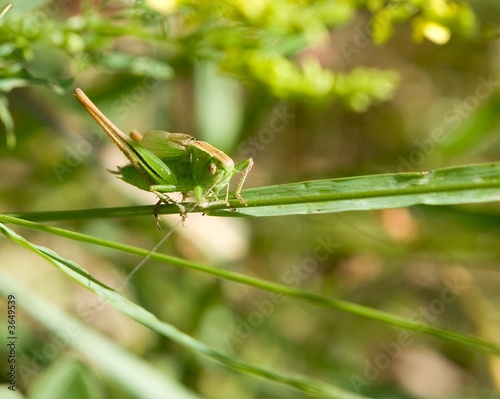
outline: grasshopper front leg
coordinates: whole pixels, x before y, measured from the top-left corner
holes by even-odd
[[[233,211],[235,210],[228,201],[229,193],[229,182],[226,183],[225,188],[226,191],[224,199],[219,199],[217,196],[217,190],[216,188],[219,182],[215,182],[209,189],[205,189],[200,185],[196,186],[193,191],[197,202],[200,207],[204,209],[208,208],[212,206],[224,204]],[[253,159],[250,158],[232,167],[229,177],[231,177],[238,173],[242,173],[242,176],[235,190],[235,196],[241,204],[246,206],[247,204],[240,193],[247,177],[253,165]],[[207,202],[207,197],[213,197],[215,200]]]
[[[159,209],[162,203],[170,203],[174,205],[179,209],[183,224],[187,216],[186,208],[179,202],[169,196],[164,192],[172,192],[176,191],[176,186],[154,185],[150,187],[150,191],[156,195],[159,199],[155,206],[154,211],[154,216],[156,220],[157,225],[159,228]]]
[[[247,177],[254,163],[252,158],[248,158],[248,159],[236,165],[235,166],[235,172],[238,173],[242,173],[242,176],[236,188],[235,193],[236,198],[238,199],[241,204],[246,205],[247,205],[246,201],[243,198],[240,193]],[[227,196],[226,194],[226,198],[227,200]]]

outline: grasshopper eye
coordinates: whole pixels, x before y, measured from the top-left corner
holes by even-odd
[[[209,170],[210,174],[214,175],[217,171],[217,167],[214,163],[210,163],[209,168]]]

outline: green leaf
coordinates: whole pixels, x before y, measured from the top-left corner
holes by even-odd
[[[116,52],[114,53],[109,53],[105,58],[101,60],[101,65],[106,68],[111,70],[128,71],[135,75],[142,76],[146,76],[150,78],[161,80],[169,80],[173,75],[173,69],[167,64],[150,57],[139,57],[136,55]]]
[[[311,181],[243,190],[242,194],[249,206],[240,206],[234,201],[230,203],[235,207],[239,207],[236,213],[227,209],[207,210],[206,214],[232,216],[273,216],[381,209],[405,207],[419,204],[436,205],[445,205],[497,201],[500,200],[500,163],[490,163],[439,169],[431,171],[374,175]]]
[[[224,205],[218,205],[205,209],[196,208],[194,203],[185,203],[186,208],[194,212],[203,212],[209,215],[220,216],[248,216],[259,217],[310,214],[397,208],[421,204],[432,205],[444,205],[488,202],[500,200],[500,163],[488,163],[438,169],[425,172],[415,172],[384,174],[309,181],[248,189],[240,191],[248,205],[244,206],[233,196],[229,196],[229,201],[234,210],[227,209]],[[22,213],[10,214],[26,220],[40,221],[97,218],[119,218],[137,216],[152,215],[154,206],[136,206],[132,207],[62,211]],[[169,204],[161,206],[159,214],[178,214],[178,207]]]
[[[46,329],[59,337],[57,349],[63,354],[65,350],[71,347],[83,354],[105,375],[113,380],[138,398],[155,398],[170,397],[178,399],[198,399],[198,396],[182,386],[170,376],[114,341],[89,327],[85,321],[80,318],[73,317],[35,292],[32,287],[24,285],[19,279],[11,276],[4,268],[0,268],[0,294],[6,297],[14,291],[17,298],[21,298],[24,305],[24,311]],[[56,369],[49,368],[40,375],[40,386],[36,381],[33,390],[52,399],[57,396],[50,396],[50,390],[55,389],[54,394],[63,395],[66,387],[61,386],[54,388],[58,381],[62,384],[67,383],[69,379],[80,379],[79,385],[84,387],[90,398],[98,398],[96,383],[89,374],[88,370],[80,370],[86,366],[81,365],[78,369],[70,363],[64,362],[67,367],[73,367],[72,371],[68,373],[61,369],[59,360],[56,360]],[[104,308],[103,303],[91,301],[94,307],[79,305],[78,312],[82,318],[87,319],[93,317]],[[38,373],[32,370],[21,375],[29,381]],[[4,396],[7,391],[6,387],[1,396],[2,399],[21,399],[20,396]],[[75,399],[74,393],[58,397]],[[31,363],[25,363],[26,368]],[[56,355],[51,352],[51,357]],[[30,399],[34,399],[30,394]]]
[[[171,339],[180,345],[198,354],[206,357],[233,370],[290,386],[309,394],[319,397],[346,399],[358,399],[366,397],[358,395],[333,385],[308,377],[265,368],[254,364],[248,363],[227,355],[203,343],[180,331],[170,324],[159,320],[151,313],[130,301],[119,292],[90,277],[88,273],[80,266],[74,262],[62,257],[51,250],[44,247],[33,244],[0,223],[0,232],[14,242],[40,255],[74,280],[89,290],[95,293],[108,303],[138,322],[156,332]],[[7,292],[13,287],[4,287],[0,282],[0,290]],[[25,295],[24,299],[27,303],[34,302],[28,300]],[[1,277],[5,282],[5,276]]]
[[[0,94],[0,120],[5,127],[6,137],[6,142],[7,148],[11,149],[15,147],[16,143],[16,138],[14,130],[14,122],[8,108],[8,99],[4,96]],[[0,89],[1,92],[1,86]]]
[[[48,370],[43,373],[41,377],[37,379],[30,392],[30,399],[65,399],[69,398],[76,399],[101,399],[105,397],[102,388],[94,375],[84,363],[77,359],[68,357],[64,357],[51,364]]]
[[[70,231],[23,220],[0,214],[0,222],[10,223],[38,230],[83,242],[90,243],[140,256],[144,259],[149,258],[180,267],[204,272],[228,280],[237,282],[324,307],[338,310],[398,327],[438,337],[462,346],[471,346],[486,352],[500,354],[500,346],[481,338],[421,323],[408,318],[349,302],[319,295],[306,291],[276,283],[236,273],[216,267],[207,266],[194,262],[146,250],[139,248]],[[0,231],[13,241],[38,253],[46,259],[52,262],[64,272],[87,288],[97,293],[94,286],[90,281],[97,283],[97,288],[103,286],[78,265],[71,261],[61,258],[50,250],[46,248],[35,246],[0,224]],[[106,287],[106,291],[99,294],[108,300],[115,298],[117,302],[116,306],[136,320],[136,316],[148,311],[138,307],[133,308],[133,312],[129,314],[130,308],[123,309],[119,305],[124,298],[116,298],[114,293],[109,293],[110,288]],[[150,319],[142,319],[141,323],[150,327]],[[255,370],[255,375],[261,375],[261,371]],[[162,329],[156,331],[161,333]]]

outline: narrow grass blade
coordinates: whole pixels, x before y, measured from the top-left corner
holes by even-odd
[[[156,332],[172,340],[199,355],[203,355],[216,362],[236,371],[266,379],[270,381],[283,384],[300,390],[316,397],[337,399],[360,399],[365,397],[324,382],[300,375],[291,374],[262,367],[254,364],[248,363],[227,355],[203,343],[180,331],[173,326],[160,320],[150,312],[128,300],[119,292],[101,283],[89,275],[81,266],[70,260],[66,259],[49,249],[31,243],[5,226],[0,223],[0,232],[14,242],[38,254],[57,267],[74,280],[96,294],[105,301],[138,322]]]
[[[211,267],[194,262],[146,250],[139,248],[54,227],[39,224],[3,215],[0,215],[0,222],[7,222],[75,240],[90,243],[136,255],[143,258],[147,256],[158,261],[184,268],[200,271],[228,280],[240,283],[280,294],[284,296],[311,303],[315,305],[335,309],[358,316],[377,321],[393,326],[434,336],[465,347],[473,347],[487,353],[500,354],[500,345],[481,338],[418,322],[408,318],[349,302],[319,295],[306,291],[276,283],[236,273],[216,267]],[[68,265],[69,269],[77,267]]]
[[[500,163],[490,163],[432,170],[428,172],[384,174],[300,182],[296,183],[261,187],[243,190],[241,194],[249,206],[241,205],[238,200],[230,196],[231,210],[224,206],[214,206],[205,210],[194,208],[193,212],[204,212],[209,215],[218,216],[248,216],[257,217],[325,213],[361,210],[370,210],[405,207],[419,204],[436,205],[443,205],[498,201],[500,197]],[[11,215],[28,220],[39,221],[78,219],[126,217],[152,215],[153,206],[136,207],[27,213],[17,213]],[[164,205],[159,210],[159,214],[174,214],[179,212],[175,205]],[[186,209],[192,209],[194,203],[185,203]]]
[[[234,202],[230,204],[239,208],[236,213],[226,209],[209,210],[207,214],[217,215],[256,216],[273,216],[337,212],[359,210],[370,210],[405,207],[419,204],[436,205],[445,205],[496,201],[500,200],[500,163],[490,163],[449,168],[437,169],[430,172],[385,174],[310,181],[243,190],[241,194],[249,205],[245,207]]]

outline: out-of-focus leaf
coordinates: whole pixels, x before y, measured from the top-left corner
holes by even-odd
[[[7,148],[11,149],[15,147],[16,143],[16,139],[14,129],[14,122],[8,108],[8,101],[6,97],[0,94],[0,120],[5,127],[6,137],[6,142]],[[1,79],[0,83],[3,82]]]
[[[64,399],[68,398],[77,399],[101,399],[105,397],[102,388],[94,375],[85,364],[75,358],[64,357],[51,364],[50,368],[37,379],[30,393],[30,399]]]
[[[173,71],[171,67],[165,63],[154,59],[150,57],[138,57],[130,54],[122,53],[109,53],[106,58],[102,59],[101,65],[109,69],[124,71],[128,71],[133,74],[141,76],[146,76],[158,79],[165,80],[170,79],[173,75]]]

